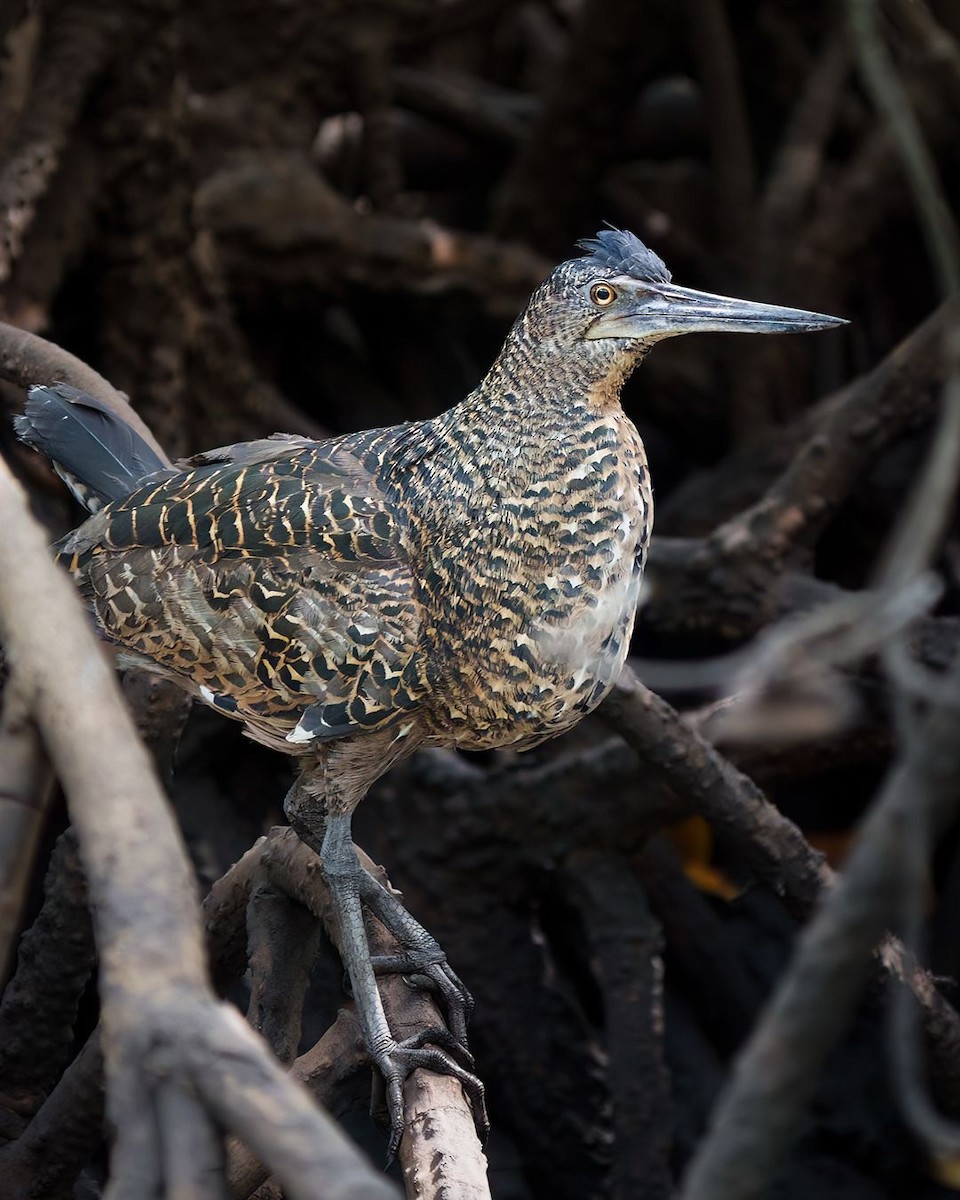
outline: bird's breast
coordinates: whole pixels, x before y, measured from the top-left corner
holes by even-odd
[[[467,505],[433,575],[434,587],[429,597],[431,651],[438,679],[429,720],[438,738],[469,748],[531,745],[566,729],[595,707],[614,683],[628,651],[652,520],[652,501],[643,449],[635,429],[623,418],[628,430],[601,433],[578,454],[560,454],[553,469],[504,489],[471,512]]]

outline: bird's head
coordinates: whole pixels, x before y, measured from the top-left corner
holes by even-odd
[[[598,374],[628,370],[655,342],[682,334],[715,331],[757,333],[798,332],[820,330],[848,323],[843,318],[722,296],[674,285],[663,261],[631,232],[608,228],[579,244],[588,254],[560,264],[534,294],[518,323],[518,333],[528,344],[535,343],[548,354],[554,351],[592,365]]]

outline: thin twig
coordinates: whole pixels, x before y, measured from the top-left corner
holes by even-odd
[[[960,289],[960,245],[956,227],[939,185],[936,168],[890,54],[877,28],[877,0],[847,0],[849,17],[856,52],[863,80],[876,106],[886,120],[897,145],[921,221],[921,226],[943,294],[950,295]]]

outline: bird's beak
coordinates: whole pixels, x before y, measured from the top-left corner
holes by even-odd
[[[632,296],[623,295],[595,322],[586,335],[590,339],[615,338],[636,338],[651,341],[694,332],[724,332],[769,333],[814,331],[849,324],[845,319],[818,313],[721,296],[668,284],[648,283],[635,290]]]

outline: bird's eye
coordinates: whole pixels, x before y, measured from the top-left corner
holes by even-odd
[[[606,283],[595,283],[590,289],[590,298],[593,303],[600,307],[606,307],[613,303],[617,297],[617,292],[612,286]]]

